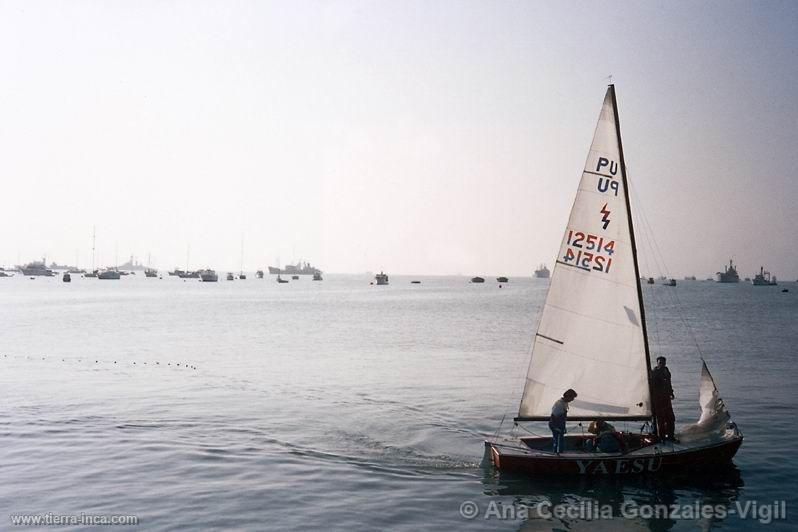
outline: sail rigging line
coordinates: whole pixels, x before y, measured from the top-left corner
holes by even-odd
[[[506,404],[512,404],[512,398],[516,396],[519,387],[523,390],[523,386],[518,385],[525,381],[527,375],[518,373],[513,384],[508,390],[508,397]],[[524,357],[530,359],[530,365],[532,353],[536,339],[536,335],[528,337],[528,343],[524,352]],[[504,422],[508,414],[514,417],[514,408],[511,409],[503,414],[493,440],[496,441],[500,433]],[[542,315],[543,305],[545,305],[545,297],[543,303],[537,311],[537,317],[538,326],[539,328],[540,318]],[[516,422],[511,426],[510,433],[512,434],[519,425]],[[547,289],[547,293],[550,287],[550,283]]]
[[[610,91],[612,100],[619,154],[621,175],[623,184],[625,204],[626,204],[630,238],[637,290],[641,322],[648,375],[648,379],[649,397],[651,397],[651,378],[650,374],[651,368],[650,351],[646,325],[644,304],[640,280],[640,275],[637,257],[637,253],[631,207],[626,165],[623,148],[619,115],[614,84],[610,84]]]
[[[671,297],[675,306],[677,315],[687,331],[690,338],[697,350],[699,357],[703,360],[704,355],[697,338],[692,328],[687,321],[684,315],[684,306],[678,296],[677,291],[669,291],[669,297]],[[659,247],[649,220],[642,209],[640,209],[640,218],[643,222],[643,228],[647,227],[648,237],[652,243],[664,266],[665,266],[664,257]],[[639,204],[641,203],[637,196],[636,190],[632,188],[632,192],[635,196],[635,201]]]

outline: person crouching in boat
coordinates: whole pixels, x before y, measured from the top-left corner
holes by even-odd
[[[588,428],[588,432],[595,435],[595,439],[589,439],[586,443],[586,450],[607,453],[616,453],[625,451],[626,447],[622,437],[612,425],[602,420],[598,420],[590,423]]]
[[[554,453],[559,454],[564,448],[564,438],[566,431],[566,423],[568,408],[568,404],[577,397],[577,393],[571,388],[564,392],[562,397],[555,402],[552,408],[551,415],[549,422],[549,427],[552,432],[553,448]]]
[[[674,433],[675,429],[675,417],[672,406],[672,401],[675,397],[671,382],[671,374],[669,370],[666,366],[666,359],[663,355],[656,359],[657,363],[656,367],[651,371],[651,387],[654,415],[656,419],[658,436],[663,440],[669,440],[677,443]]]

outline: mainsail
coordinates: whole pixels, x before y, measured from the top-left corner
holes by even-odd
[[[648,351],[636,260],[614,88],[611,84],[607,91],[574,203],[551,278],[551,282],[534,342],[530,364],[517,420],[547,420],[554,402],[570,387],[579,394],[570,406],[568,419],[647,419],[651,417]]]

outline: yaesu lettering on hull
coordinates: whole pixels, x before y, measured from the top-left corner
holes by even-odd
[[[579,474],[586,475],[617,474],[624,474],[650,472],[656,472],[661,468],[662,462],[662,458],[659,457],[643,458],[620,460],[575,460],[579,469]]]

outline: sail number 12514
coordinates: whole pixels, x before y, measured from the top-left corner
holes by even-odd
[[[572,264],[583,269],[590,269],[602,272],[609,272],[612,264],[612,259],[611,255],[614,253],[615,241],[611,240],[605,241],[603,237],[582,232],[570,230],[567,237],[567,243],[568,247],[562,260],[567,264]],[[603,254],[610,255],[605,257]]]

